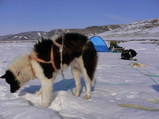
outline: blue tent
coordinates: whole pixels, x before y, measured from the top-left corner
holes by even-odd
[[[101,37],[97,36],[94,36],[90,38],[91,41],[94,45],[97,52],[109,52],[109,47],[108,49],[107,45]]]

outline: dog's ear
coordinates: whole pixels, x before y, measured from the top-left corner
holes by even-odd
[[[6,73],[0,77],[1,78],[6,78]]]

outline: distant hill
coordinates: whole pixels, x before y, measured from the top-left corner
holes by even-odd
[[[104,26],[95,26],[87,27],[83,29],[55,29],[48,32],[40,31],[36,31],[24,32],[16,34],[10,35],[0,36],[0,41],[11,41],[15,40],[13,41],[18,40],[18,41],[21,40],[36,40],[42,37],[42,36],[45,37],[50,37],[55,34],[57,33],[66,32],[75,32],[83,34],[89,36],[94,35],[105,32],[105,31],[109,31],[110,28],[113,29],[119,28],[121,26],[119,25],[106,25]]]
[[[101,36],[103,39],[108,40],[131,40],[138,39],[136,40],[142,39],[146,39],[159,40],[159,18],[156,19],[146,20],[145,20],[133,22],[134,23],[121,25],[119,26],[121,27],[114,29],[105,32],[97,35]]]
[[[139,38],[139,39],[143,38],[150,39],[159,39],[159,18],[157,18],[155,19],[147,20],[137,21],[130,24],[122,24],[112,25],[96,26],[92,26],[81,29],[54,29],[48,32],[40,31],[36,31],[24,32],[16,34],[1,36],[0,37],[0,41],[4,41],[27,40],[37,40],[42,37],[50,37],[55,34],[57,33],[66,32],[74,32],[81,33],[88,36],[98,35],[105,39],[106,40],[114,40],[131,39],[135,39]]]

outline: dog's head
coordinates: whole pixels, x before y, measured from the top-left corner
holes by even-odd
[[[122,50],[121,57],[123,59],[130,59],[130,57],[129,50],[124,50],[123,52]]]
[[[34,77],[34,76],[31,69],[30,61],[28,55],[24,55],[24,56],[17,57],[8,67],[4,75],[0,77],[0,78],[4,78],[6,82],[10,85],[10,92],[13,93],[15,92],[22,86],[31,79],[35,78]]]
[[[134,57],[138,54],[137,53],[135,50],[131,49],[129,49],[129,53],[130,51],[133,58]]]
[[[10,85],[10,92],[13,93],[17,91],[20,87],[20,83],[16,78],[14,74],[9,70],[7,70],[4,75],[0,77],[0,78],[4,78],[6,82]]]

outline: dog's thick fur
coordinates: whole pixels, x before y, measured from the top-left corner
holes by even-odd
[[[73,75],[75,80],[76,88],[74,94],[75,96],[79,96],[80,88],[81,88],[80,79],[81,74],[83,74],[85,80],[86,86],[86,93],[84,97],[85,99],[89,99],[91,95],[90,96],[91,88],[91,82],[93,82],[93,79],[97,64],[97,53],[91,41],[89,41],[87,37],[83,35],[76,33],[64,33],[66,34],[61,34],[56,37],[54,37],[51,39],[43,39],[36,44],[35,45],[31,53],[30,54],[19,57],[9,65],[7,70],[6,73],[0,78],[5,78],[7,83],[10,84],[10,90],[13,94],[15,92],[22,86],[31,79],[35,79],[36,78],[40,79],[41,83],[41,89],[36,93],[38,94],[42,94],[42,106],[48,106],[50,103],[52,96],[53,81],[55,80],[56,76],[61,70],[60,63],[61,65],[59,48],[51,41],[53,40],[60,44],[63,42],[62,63],[62,69],[70,65],[72,70]],[[50,61],[50,56],[51,50],[53,50],[54,58],[54,62],[57,69],[56,71],[53,67],[51,63],[42,63],[35,60],[29,57],[36,57],[46,61]]]

